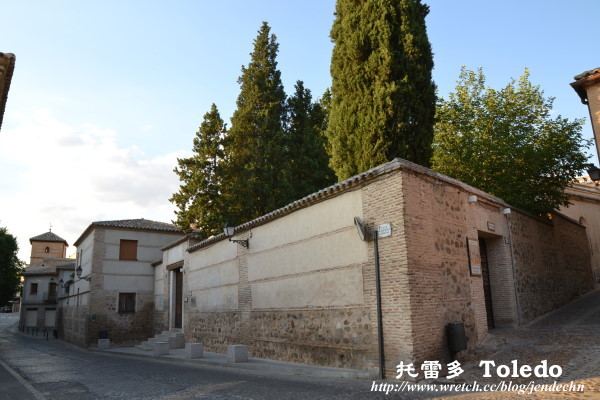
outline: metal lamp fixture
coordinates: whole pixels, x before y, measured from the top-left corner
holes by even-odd
[[[63,279],[61,278],[58,283],[57,283],[59,287],[64,288],[69,286],[69,282],[65,283]],[[54,279],[52,276],[49,282],[54,283]]]
[[[246,248],[249,248],[249,240],[247,239],[232,239],[233,236],[235,231],[235,225],[231,224],[229,221],[224,225],[223,230],[225,235],[229,240],[229,241],[237,243],[241,245]]]
[[[591,180],[597,183],[598,182],[600,181],[600,168],[599,168],[594,165],[592,165],[587,171],[588,174]]]
[[[89,282],[90,280],[91,282],[91,277],[89,273],[88,276],[82,277],[81,276],[83,271],[81,266],[80,266],[75,270],[77,278],[83,279]]]

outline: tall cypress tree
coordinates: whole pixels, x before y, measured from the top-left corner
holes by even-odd
[[[254,42],[254,47],[248,67],[242,67],[242,74],[238,80],[241,90],[237,100],[237,108],[232,117],[226,148],[229,158],[226,190],[231,199],[231,204],[227,211],[232,222],[240,223],[257,217],[284,205],[289,198],[289,187],[285,178],[286,159],[285,154],[285,138],[283,125],[286,97],[276,61],[278,46],[275,35],[270,34],[270,27],[264,21]]]
[[[336,17],[331,32],[331,37],[334,43],[331,66],[332,84],[332,97],[327,134],[332,158],[330,164],[340,181],[398,156],[428,167],[431,158],[435,107],[435,86],[432,80],[433,58],[426,31],[425,18],[430,9],[419,0],[337,0]]]
[[[204,115],[204,119],[193,141],[193,149],[194,155],[188,158],[178,159],[178,166],[174,170],[182,183],[178,192],[171,197],[170,201],[178,207],[176,224],[183,230],[188,231],[192,228],[201,229],[207,236],[219,233],[226,217],[224,213],[224,198],[222,194],[224,159],[223,143],[226,127],[215,104],[212,104],[210,111]]]
[[[302,81],[298,81],[295,86],[296,91],[287,101],[287,118],[286,122],[287,154],[289,180],[294,183],[290,190],[290,201],[296,200],[321,189],[335,182],[335,175],[328,165],[330,157],[326,154],[324,131],[326,127],[326,112],[319,103],[313,103],[310,90],[305,88]]]

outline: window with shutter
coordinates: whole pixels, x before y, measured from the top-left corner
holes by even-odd
[[[130,260],[137,261],[137,250],[138,240],[129,240],[122,239],[120,242],[120,247],[119,260]]]

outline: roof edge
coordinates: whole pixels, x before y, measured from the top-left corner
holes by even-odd
[[[262,225],[273,220],[289,214],[295,211],[334,197],[355,187],[396,170],[404,170],[422,174],[461,188],[468,192],[478,195],[502,206],[509,207],[527,215],[532,215],[527,212],[516,208],[510,205],[501,199],[474,187],[430,169],[406,160],[397,158],[389,162],[380,165],[362,173],[318,191],[255,219],[242,224],[236,227],[235,232],[245,231],[254,227]],[[189,247],[187,251],[191,253],[220,241],[226,238],[223,232],[219,234],[204,240],[194,245]]]

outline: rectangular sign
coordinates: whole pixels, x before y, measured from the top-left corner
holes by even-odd
[[[481,257],[480,252],[479,243],[478,239],[467,239],[467,247],[469,260],[470,274],[473,276],[481,276],[482,272],[481,271]]]
[[[379,225],[378,226],[378,237],[381,238],[387,237],[391,236],[392,232],[391,223],[387,223]]]

